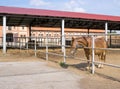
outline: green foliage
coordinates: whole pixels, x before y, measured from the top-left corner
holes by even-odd
[[[61,67],[66,68],[69,66],[64,62],[61,62],[59,63]]]

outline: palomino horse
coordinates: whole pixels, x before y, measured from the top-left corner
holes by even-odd
[[[92,55],[92,49],[91,51],[92,42],[92,38],[91,37],[87,37],[81,36],[83,37],[76,37],[78,38],[72,37],[71,48],[71,54],[74,55],[76,51],[78,46],[83,46],[85,54],[87,58],[88,62],[88,67],[86,67],[90,69],[90,55]],[[104,37],[95,37],[95,48],[107,48],[107,42],[106,42]],[[95,55],[98,55],[100,61],[101,61],[105,62],[106,56],[106,50],[100,49],[95,49]],[[102,67],[104,66],[100,64],[99,63],[98,68]]]

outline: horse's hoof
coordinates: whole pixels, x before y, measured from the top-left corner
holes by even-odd
[[[86,67],[86,70],[90,70],[90,67]]]
[[[96,67],[101,68],[101,64],[97,64],[99,65]]]
[[[98,64],[98,68],[103,68],[103,64]]]
[[[103,66],[105,65],[101,64],[101,68],[105,67]]]

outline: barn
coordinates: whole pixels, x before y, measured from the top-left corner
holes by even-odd
[[[32,33],[32,27],[38,27],[55,28],[59,28],[59,30],[58,30],[61,34],[61,44],[64,45],[65,43],[65,39],[64,37],[65,33],[65,29],[68,28],[72,29],[71,31],[75,32],[75,29],[79,29],[77,31],[79,30],[84,31],[85,28],[88,35],[92,30],[99,31],[102,29],[105,34],[107,34],[108,30],[111,32],[113,31],[111,30],[120,30],[120,17],[118,16],[103,15],[97,14],[82,13],[74,12],[58,11],[50,10],[36,9],[28,8],[10,7],[4,6],[0,6],[0,25],[2,26],[2,30],[1,31],[3,35],[2,45],[3,49],[3,53],[6,53],[6,45],[5,45],[8,40],[6,40],[6,26],[25,26],[23,25],[27,26],[29,31],[28,32],[29,37],[31,37]],[[12,36],[12,34],[7,34],[7,36]],[[12,41],[13,41],[13,39],[9,39]]]

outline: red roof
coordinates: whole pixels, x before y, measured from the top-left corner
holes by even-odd
[[[73,18],[89,19],[97,20],[101,20],[116,21],[120,21],[120,16],[114,16],[106,15],[92,14],[85,13],[71,12],[62,11],[48,10],[37,9],[25,8],[11,7],[4,6],[0,6],[0,14],[12,14],[27,15],[42,16],[47,16],[58,17]]]

